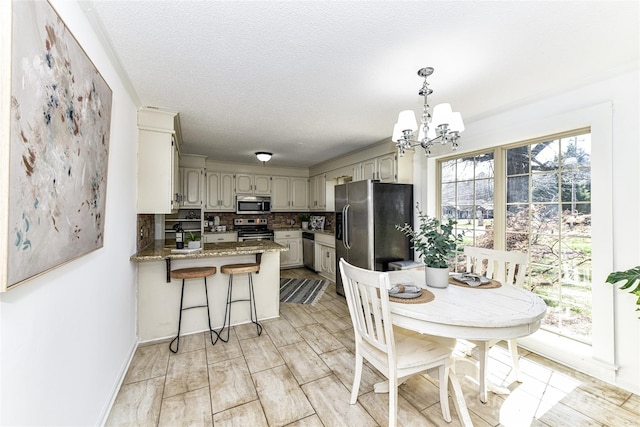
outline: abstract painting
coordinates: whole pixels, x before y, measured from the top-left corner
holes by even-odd
[[[11,82],[9,166],[8,209],[6,253],[7,263],[0,285],[4,290],[103,247],[112,97],[112,91],[52,6],[45,0],[12,2]]]

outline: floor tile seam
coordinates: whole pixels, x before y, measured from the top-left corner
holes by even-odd
[[[629,392],[631,394],[625,398],[621,403],[616,403],[618,402],[612,400],[604,394],[598,394],[594,392],[598,390],[592,391],[592,387],[584,386],[582,381],[577,388],[583,392],[587,393],[598,398],[600,398],[617,407],[623,408],[624,403],[634,394]],[[621,391],[622,389],[617,388]],[[632,412],[634,411],[629,411]]]
[[[298,382],[290,367],[286,364],[278,366],[285,366],[289,372],[289,373],[296,383],[298,388],[305,396],[306,400],[313,409],[313,414],[307,415],[297,420],[292,421],[286,425],[294,423],[303,419],[311,416],[314,414],[320,417],[316,410],[311,403],[308,396],[304,392],[301,386]],[[258,393],[256,380],[251,372],[250,374],[254,387],[255,391],[265,416],[265,419],[267,419],[267,423],[269,421],[266,416],[266,411],[263,403],[259,393]]]
[[[589,392],[585,390],[580,390],[583,392],[589,394],[598,400],[598,399],[603,400],[615,407],[617,412],[615,413],[616,417],[620,417],[620,412],[624,415],[623,420],[628,420],[632,421],[637,422],[638,418],[637,414],[621,406],[616,405],[603,397]],[[591,416],[586,414],[583,410],[578,407],[574,407],[567,402],[560,401],[558,402],[568,407],[597,422],[601,424],[606,424],[598,419],[595,419]]]
[[[209,368],[209,364],[207,363],[206,367],[207,375],[207,384],[209,399],[209,411],[211,415],[212,426],[213,424],[213,399],[212,390],[211,373]],[[205,354],[206,360],[208,363],[208,356],[205,348]]]
[[[212,416],[231,410],[250,403],[258,401],[260,404],[263,411],[264,413],[264,408],[263,408],[258,395],[256,394],[256,398],[252,400],[241,403],[235,405],[214,413],[212,413]],[[266,420],[266,415],[265,418]]]
[[[552,407],[552,409],[556,409],[557,406],[560,405],[570,409],[582,415],[583,417],[587,418],[593,422],[593,424],[602,426],[606,426],[606,424],[604,424],[600,421],[588,415],[583,411],[566,404],[561,401],[557,401]],[[544,421],[539,418],[534,414],[533,418],[537,421],[542,422],[547,425],[548,425],[548,423],[544,423]]]
[[[350,397],[351,393],[351,390],[345,386],[343,382],[339,378],[333,371],[330,375],[311,381],[305,384],[308,388],[315,382],[320,381],[326,378],[333,376],[336,382],[344,387]],[[318,409],[314,405],[310,397],[309,393],[306,392],[304,387],[300,386],[300,388],[309,402],[314,411],[317,415],[323,425],[328,425],[323,421]],[[356,400],[355,405],[359,405],[361,409],[365,411],[375,422],[375,420],[362,404]]]
[[[630,405],[634,405],[632,401],[631,403],[631,399],[635,396],[636,396],[640,397],[640,396],[635,394],[636,393],[630,393],[630,394],[620,406],[621,407],[625,407],[623,406],[630,402]],[[638,411],[633,410],[626,408],[624,408],[634,413],[636,413],[640,418],[640,406],[638,406]]]
[[[168,399],[175,398],[175,397],[185,395],[199,390],[208,389],[209,391],[209,397],[210,395],[210,385],[208,382],[207,385],[199,387],[194,389],[190,389],[180,393],[173,395],[165,397],[163,396],[161,400],[164,401]]]
[[[147,381],[159,378],[166,378],[166,374],[164,375],[158,375],[145,378],[134,381],[123,383],[122,386],[126,386],[139,383],[145,381]]]
[[[298,387],[300,387],[300,388],[304,385],[306,385],[318,380],[328,377],[332,375],[335,375],[335,370],[334,372],[331,368],[327,368],[329,369],[329,372],[323,375],[308,381],[301,383],[296,379],[297,384],[298,382]]]
[[[261,369],[257,371],[253,371],[249,370],[249,374],[252,376],[252,380],[254,374],[258,374],[275,368],[283,366],[286,366],[286,361],[285,363],[283,359],[283,363],[267,367],[268,368]]]

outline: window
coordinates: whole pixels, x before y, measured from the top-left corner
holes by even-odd
[[[493,248],[494,196],[494,152],[489,152],[441,162],[441,182],[440,209],[442,218],[454,218],[458,221],[457,232],[464,235],[463,245],[471,245],[489,248]]]
[[[440,210],[442,217],[455,217],[458,221],[458,230],[464,233],[464,245],[528,252],[530,256],[527,286],[545,300],[549,309],[541,327],[557,334],[590,343],[592,326],[591,294],[591,134],[584,131],[538,141],[498,148],[488,152],[440,161]],[[495,189],[504,189],[504,194],[495,193]]]

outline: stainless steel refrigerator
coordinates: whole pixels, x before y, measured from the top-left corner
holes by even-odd
[[[413,224],[413,186],[409,184],[382,183],[372,180],[345,183],[335,187],[335,209],[336,285],[337,293],[344,296],[344,290],[339,268],[339,260],[343,258],[352,265],[376,271],[388,271],[390,262],[414,258],[410,240],[403,233],[396,229],[395,225]]]

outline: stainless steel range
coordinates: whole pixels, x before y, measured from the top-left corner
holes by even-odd
[[[274,240],[274,232],[268,228],[267,219],[265,218],[236,218],[234,221],[234,227],[238,233],[238,242],[247,241]]]

